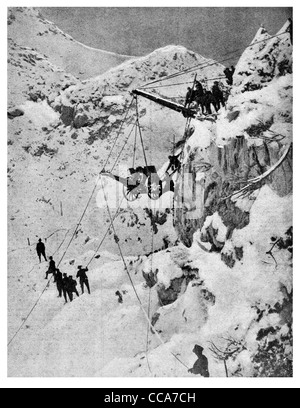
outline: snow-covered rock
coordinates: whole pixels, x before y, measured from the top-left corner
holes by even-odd
[[[102,50],[94,49],[78,42],[58,28],[55,24],[45,19],[37,9],[28,7],[10,7],[8,10],[8,18],[10,23],[8,26],[8,36],[14,39],[19,45],[35,49],[39,52],[46,53],[49,59],[53,64],[62,68],[62,69],[80,79],[86,79],[101,74],[125,61],[134,58],[129,56],[120,55]]]

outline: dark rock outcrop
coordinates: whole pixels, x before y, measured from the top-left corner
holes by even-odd
[[[61,114],[60,118],[63,123],[65,126],[69,126],[72,125],[74,118],[75,112],[75,108],[71,106],[67,106],[63,105],[61,108]]]
[[[24,115],[24,111],[22,109],[18,108],[13,108],[11,109],[7,112],[7,114],[9,119],[13,119],[17,117],[23,116]]]
[[[184,188],[184,201],[181,208],[175,208],[175,227],[182,242],[188,247],[192,246],[194,233],[203,227],[206,218],[218,212],[228,230],[226,239],[230,239],[234,229],[241,229],[249,224],[249,212],[241,209],[230,198],[232,194],[245,186],[249,180],[261,175],[265,172],[280,159],[286,146],[279,141],[274,141],[270,143],[262,143],[258,146],[250,145],[244,137],[237,137],[230,140],[222,149],[213,144],[205,152],[197,151],[191,153],[188,162],[185,166],[185,171],[189,173],[189,179]],[[280,196],[284,196],[292,191],[292,152],[290,152],[286,161],[269,177],[262,182],[268,184]],[[198,166],[202,159],[208,162],[210,166],[201,181],[196,180]],[[223,245],[215,240],[216,234],[211,230],[209,241],[215,250],[219,250]],[[177,195],[182,198],[182,182],[177,187]]]

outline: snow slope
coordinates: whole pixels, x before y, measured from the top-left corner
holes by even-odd
[[[9,19],[8,36],[13,38],[19,45],[33,48],[42,53],[46,52],[49,59],[53,64],[61,67],[67,72],[81,79],[85,79],[96,76],[125,61],[134,57],[120,55],[88,47],[76,41],[70,36],[66,34],[55,25],[47,20],[35,8],[21,7],[15,7],[8,10]]]
[[[151,204],[152,216],[145,210],[149,204],[145,196],[132,205],[124,207],[115,224],[127,265],[142,305],[164,345],[149,327],[129,280],[112,232],[90,266],[91,296],[85,295],[64,306],[62,300],[56,299],[56,287],[51,283],[37,307],[8,349],[8,376],[191,376],[187,369],[197,361],[193,351],[195,344],[201,345],[208,359],[210,375],[216,377],[233,376],[290,376],[292,371],[292,161],[291,153],[276,171],[253,191],[243,197],[228,197],[252,178],[262,174],[278,161],[292,140],[292,61],[288,37],[284,36],[270,48],[266,46],[251,54],[246,50],[239,63],[226,109],[222,109],[216,121],[193,121],[195,132],[185,145],[183,168],[192,170],[193,177],[185,185],[187,192],[184,207],[177,206],[174,218],[164,209],[173,205],[173,195],[167,194],[160,203]],[[130,100],[130,90],[152,80],[199,63],[205,59],[181,47],[170,46],[135,61],[126,62],[105,74],[81,83],[70,77],[66,88],[34,101],[26,96],[28,82],[18,108],[24,113],[9,120],[9,333],[11,338],[43,289],[46,264],[37,265],[34,246],[38,237],[47,238],[47,252],[60,259],[109,151]],[[164,166],[174,140],[182,139],[185,119],[178,114],[141,100],[139,106],[147,154],[158,167]],[[107,210],[103,206],[103,194],[99,186],[79,231],[60,267],[63,272],[75,275],[78,265],[86,265],[93,255],[109,223]],[[122,194],[113,180],[104,179],[103,182],[113,213]],[[117,146],[108,167],[112,166],[132,126],[136,109],[132,107]],[[277,57],[276,64],[286,68],[258,75],[254,67],[260,67],[266,55]],[[133,140],[131,138],[121,159],[120,174],[132,163]],[[221,73],[224,67],[218,64],[204,74],[208,79]],[[33,75],[45,72],[49,62],[43,59],[42,64],[35,67]],[[175,88],[182,99],[187,87],[185,83]],[[151,254],[152,240],[151,226],[157,232],[153,235],[155,253]],[[167,88],[160,93],[171,98],[173,91]],[[142,163],[142,152],[139,146],[136,163]],[[119,304],[116,290],[122,293],[124,303]],[[167,234],[171,246],[162,250]],[[217,359],[215,347],[224,352]],[[259,32],[257,38],[267,38],[267,34]]]
[[[141,71],[139,82],[144,83],[158,77],[163,72],[167,74],[205,59],[181,47],[167,47],[137,61],[124,64],[118,69],[84,83],[65,71],[65,65],[58,59],[52,58],[46,45],[36,50],[35,32],[24,34],[23,30],[36,26],[36,14],[30,9],[18,9],[9,14],[9,56],[8,145],[8,154],[9,240],[9,260],[8,277],[9,317],[8,338],[11,339],[44,288],[45,263],[38,266],[35,247],[38,238],[45,240],[47,255],[52,254],[57,262],[62,257],[84,207],[119,129],[129,98],[128,83],[120,84],[120,77],[129,82]],[[116,221],[116,228],[125,255],[139,256],[174,244],[177,239],[170,210],[173,204],[173,194],[166,194],[160,202],[154,203],[145,197],[130,205],[123,203],[121,213]],[[174,134],[177,139],[182,137],[185,119],[173,111],[167,118],[164,110],[141,100],[140,105],[141,122],[148,159],[155,162],[158,168],[163,164],[173,147]],[[67,253],[62,269],[68,268],[87,252],[86,263],[90,260],[109,227],[109,218],[99,184],[86,215]],[[54,296],[55,289],[51,287],[51,294],[42,306],[41,314],[33,315],[23,328],[28,336],[42,328],[56,314],[59,307]],[[110,200],[111,210],[114,212],[123,193],[114,181],[104,179],[104,185]],[[113,164],[131,128],[136,113],[133,107],[108,166]],[[111,230],[99,252],[101,264],[106,262],[105,252],[120,254]],[[120,160],[123,167],[114,171],[121,172],[132,163],[133,137],[129,142]],[[88,123],[81,122],[80,115],[82,107],[89,112]],[[142,148],[137,145],[137,164],[143,164]],[[25,335],[25,342],[22,347],[17,343],[18,355],[24,349],[26,360],[26,346],[28,339]],[[11,352],[11,368],[15,363],[15,351]],[[12,27],[23,18],[19,31]],[[34,22],[28,25],[28,18],[35,18]],[[74,105],[79,112],[68,109]],[[99,128],[103,129],[104,136],[100,133],[98,138]],[[185,85],[181,90],[183,97],[186,89]],[[66,124],[71,111],[71,121]],[[154,114],[159,122],[153,121]],[[69,273],[75,273],[71,267]],[[161,58],[163,66],[159,66]]]

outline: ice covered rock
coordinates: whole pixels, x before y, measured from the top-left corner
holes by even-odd
[[[13,119],[17,117],[25,115],[24,114],[24,110],[20,108],[16,108],[18,107],[10,109],[7,113],[9,119]]]

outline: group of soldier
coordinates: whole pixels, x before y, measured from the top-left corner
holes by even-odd
[[[220,109],[220,108],[225,106],[225,98],[223,90],[221,89],[218,81],[215,81],[211,89],[211,90],[204,88],[200,81],[196,81],[195,86],[193,89],[189,87],[186,96],[185,104],[185,108],[189,107],[193,104],[195,108],[201,108],[202,114],[207,115],[212,114],[212,105],[217,113]],[[233,83],[233,76],[236,69],[232,66],[231,68],[227,68],[223,71],[227,80],[227,84],[231,86]]]
[[[198,108],[201,107],[202,114],[208,114],[208,115],[212,114],[212,105],[217,113],[220,110],[221,106],[225,106],[224,92],[221,90],[217,81],[215,81],[213,86],[211,90],[206,90],[198,80],[196,83],[195,89],[189,88],[186,97],[185,103],[185,107],[190,107],[192,103],[197,106],[194,107]]]
[[[57,268],[54,260],[51,255],[49,258],[49,265],[47,270],[45,279],[49,280],[48,279],[49,275],[53,275],[54,279],[58,292],[58,297],[60,298],[64,297],[65,303],[68,303],[68,298],[71,303],[74,298],[74,293],[78,297],[80,296],[77,289],[78,284],[71,274],[69,277],[66,273],[62,273],[59,268]],[[79,264],[77,273],[76,278],[78,278],[80,283],[82,294],[84,294],[85,286],[89,294],[91,293],[90,291],[89,280],[87,274],[88,268],[84,268]],[[45,246],[40,238],[36,248],[37,254],[41,263],[41,256],[45,257],[43,258],[47,261],[45,250]]]
[[[64,297],[65,303],[68,303],[68,298],[71,303],[75,293],[78,297],[80,296],[77,289],[77,282],[73,278],[73,276],[67,276],[67,274],[62,272],[58,269],[52,256],[49,256],[49,265],[45,279],[48,279],[49,275],[53,273],[54,279],[54,283],[56,283],[59,298]],[[195,375],[199,375],[203,377],[209,377],[208,361],[207,357],[203,353],[204,349],[200,345],[195,345],[194,352],[198,358],[193,367],[187,371]],[[84,267],[84,270],[80,264],[76,277],[79,279],[82,292],[84,294],[85,285],[90,295],[89,281],[86,273],[89,269]],[[45,250],[45,246],[40,239],[36,247],[36,250],[41,263],[41,255],[47,261]],[[123,302],[123,297],[120,291],[116,291],[116,296],[118,296],[118,301],[121,305]]]

